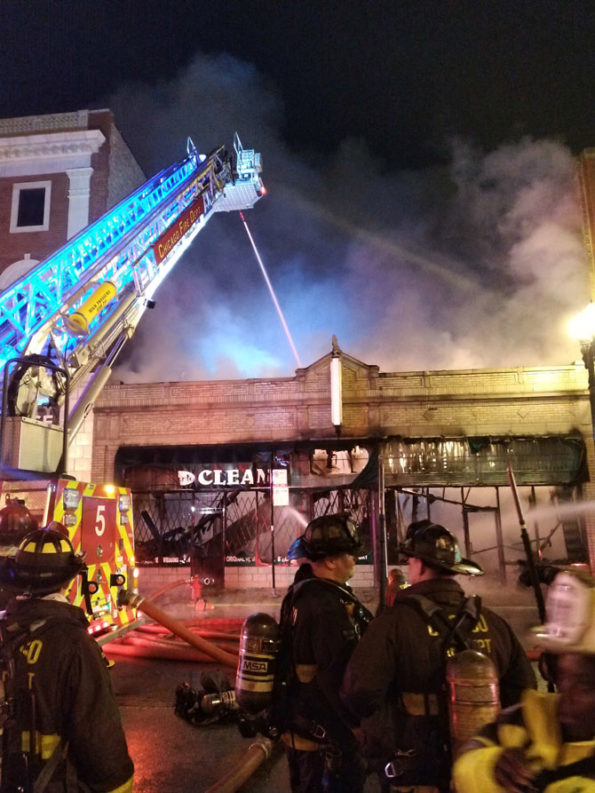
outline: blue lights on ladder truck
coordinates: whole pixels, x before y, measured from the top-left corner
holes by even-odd
[[[111,368],[119,351],[134,331],[145,309],[151,305],[155,291],[196,235],[215,212],[249,208],[264,194],[259,153],[244,149],[236,133],[232,158],[222,145],[209,155],[199,155],[189,138],[187,157],[160,172],[0,294],[0,378],[7,360],[43,356],[69,372],[71,392],[83,378],[103,366]],[[19,399],[19,382],[12,383],[10,415],[34,417],[35,402],[29,396]],[[53,398],[61,404],[59,378],[54,378],[54,384],[38,390],[38,399]],[[70,426],[71,437],[77,428]]]

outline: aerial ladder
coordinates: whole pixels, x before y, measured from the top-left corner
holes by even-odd
[[[187,143],[187,157],[158,173],[0,294],[0,376],[2,383],[2,407],[0,419],[0,481],[5,492],[24,492],[28,480],[48,481],[42,521],[57,520],[65,526],[76,549],[87,552],[88,579],[72,598],[91,612],[93,630],[121,627],[131,620],[131,609],[116,608],[118,588],[133,589],[134,544],[130,490],[112,485],[78,482],[68,475],[68,449],[110,375],[117,357],[134,332],[145,310],[152,307],[156,290],[213,214],[251,208],[265,192],[261,177],[260,153],[244,148],[236,132],[231,153],[222,145],[208,155],[199,154],[190,138]]]
[[[67,468],[67,449],[110,375],[118,354],[135,330],[145,310],[151,307],[157,288],[214,213],[251,208],[264,192],[259,154],[243,148],[236,133],[231,157],[222,145],[208,156],[198,154],[190,138],[185,159],[164,169],[0,294],[0,374],[4,386],[0,435],[3,478],[20,478],[11,468],[48,473]],[[85,390],[71,409],[68,398],[85,381]],[[56,420],[61,412],[65,431],[59,431],[60,443],[56,443]]]

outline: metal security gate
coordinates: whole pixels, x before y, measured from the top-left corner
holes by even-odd
[[[285,562],[287,552],[294,539],[301,534],[310,519],[335,512],[349,512],[362,527],[364,541],[370,536],[371,496],[370,491],[361,489],[319,490],[291,489],[289,506],[271,508],[270,489],[263,489],[211,491],[156,490],[134,491],[133,497],[137,560],[139,564],[187,564],[198,555],[204,559],[216,555],[230,562],[250,562],[271,564],[273,560],[273,543],[275,562]]]

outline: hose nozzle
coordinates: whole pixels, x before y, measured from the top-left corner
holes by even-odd
[[[127,590],[123,587],[118,590],[117,599],[117,604],[118,608],[128,606],[136,608],[143,602],[143,598],[139,595],[130,590]]]

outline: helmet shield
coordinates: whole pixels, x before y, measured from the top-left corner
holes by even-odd
[[[475,575],[482,575],[484,571],[481,566],[470,560],[462,557],[458,543],[454,535],[441,525],[435,524],[428,520],[423,520],[410,524],[405,541],[400,546],[399,551],[406,557],[412,557],[421,559],[430,567],[450,572],[454,574]]]
[[[357,526],[349,516],[343,513],[327,515],[316,518],[309,523],[302,537],[305,554],[308,559],[315,561],[325,557],[343,553],[357,555],[362,552],[362,547]]]
[[[20,593],[26,592],[40,596],[56,591],[66,584],[85,567],[82,555],[76,554],[70,541],[62,532],[54,528],[46,528],[31,532],[23,539],[14,558],[8,559],[0,571],[0,585],[10,590]]]
[[[295,539],[289,548],[287,554],[287,558],[290,560],[295,560],[302,559],[306,557],[306,551],[304,546],[304,542],[303,535],[302,535]]]

